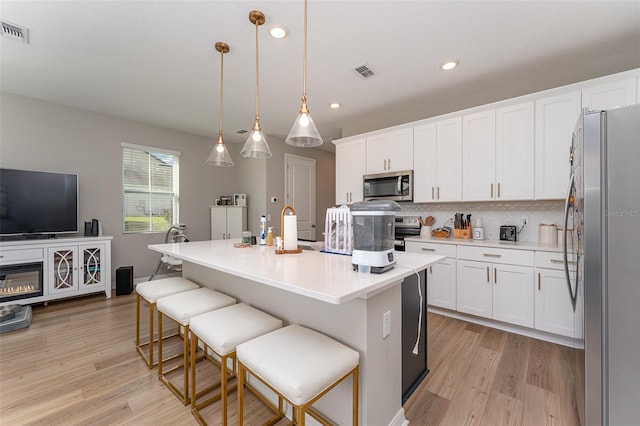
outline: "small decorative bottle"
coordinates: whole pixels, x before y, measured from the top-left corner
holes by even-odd
[[[267,230],[266,227],[266,216],[262,215],[260,219],[260,225],[261,229],[260,240],[259,244],[262,245],[266,245]]]
[[[267,246],[273,246],[274,240],[273,231],[273,227],[268,227],[268,229],[266,241]]]

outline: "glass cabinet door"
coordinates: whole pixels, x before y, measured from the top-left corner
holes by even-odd
[[[49,293],[58,293],[70,291],[74,291],[78,289],[77,278],[77,249],[73,247],[49,249],[49,274],[50,278],[49,283]]]
[[[103,285],[103,276],[101,271],[103,250],[104,250],[104,245],[100,244],[94,245],[80,246],[80,252],[82,263],[81,269],[80,284],[80,288],[89,288]]]

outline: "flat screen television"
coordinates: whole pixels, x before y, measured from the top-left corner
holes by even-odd
[[[78,232],[78,176],[74,174],[20,170],[0,168],[0,236],[25,236],[50,235]]]

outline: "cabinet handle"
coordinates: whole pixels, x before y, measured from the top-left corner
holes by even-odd
[[[434,188],[432,185],[432,201],[434,198]]]
[[[440,189],[438,185],[437,190],[437,199],[440,199]]]
[[[497,286],[497,269],[494,268],[494,282]]]
[[[538,273],[538,290],[541,290],[541,273]]]
[[[432,248],[421,248],[422,251],[428,251],[433,252],[436,250]]]
[[[223,233],[222,236],[223,239],[226,239],[226,234]]]
[[[501,194],[500,182],[499,184],[498,182],[497,187],[497,197],[500,198]]]
[[[490,275],[489,267],[486,268],[487,276],[487,282],[490,283],[490,277],[489,273]]]
[[[563,260],[551,259],[550,262],[553,263],[560,264],[564,264],[564,262]],[[574,264],[577,262],[573,261],[567,261],[568,264]]]
[[[429,268],[430,275],[431,274],[433,274],[432,267],[431,265]]]
[[[493,198],[493,183],[491,183],[490,188],[491,188],[490,191],[490,198]]]
[[[388,164],[387,162],[388,166],[388,170],[390,170],[391,166],[391,159],[388,159]]]
[[[501,258],[501,255],[500,254],[484,253],[483,252],[483,256],[487,257],[500,258]]]

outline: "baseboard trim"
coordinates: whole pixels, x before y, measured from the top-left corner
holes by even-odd
[[[400,409],[392,420],[389,424],[389,426],[405,426],[409,425],[409,423],[405,416],[403,407],[400,408]]]

